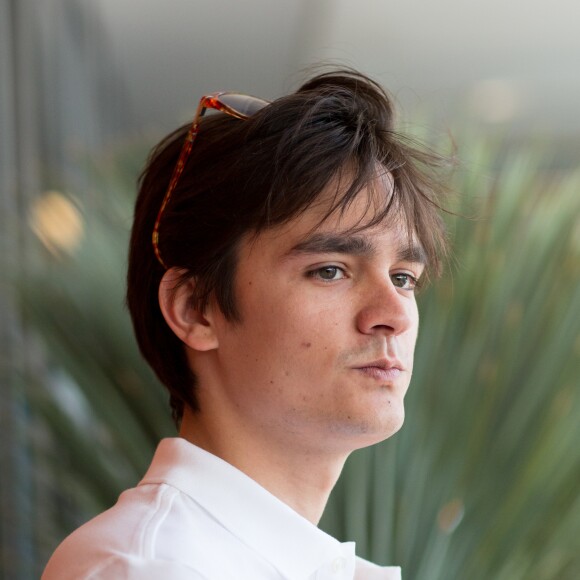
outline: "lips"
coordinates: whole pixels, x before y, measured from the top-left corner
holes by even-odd
[[[354,367],[354,369],[372,378],[385,382],[391,382],[399,378],[404,372],[404,367],[398,360],[380,359]]]

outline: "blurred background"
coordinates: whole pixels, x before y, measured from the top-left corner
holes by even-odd
[[[580,579],[580,115],[580,6],[571,0],[511,0],[442,0],[436,3],[395,0],[215,0],[209,4],[192,0],[0,0],[0,579],[36,579],[53,549],[76,526],[113,503],[121,490],[138,482],[160,437],[173,433],[164,393],[139,358],[123,302],[126,247],[137,178],[149,149],[162,135],[191,118],[202,93],[230,89],[271,99],[295,89],[316,63],[338,63],[358,68],[383,83],[400,105],[399,125],[445,153],[454,141],[461,164],[453,177],[454,198],[449,208],[462,216],[448,222],[455,256],[442,280],[421,295],[422,329],[404,430],[382,445],[353,454],[331,500],[321,525],[341,539],[356,539],[359,553],[380,563],[402,565],[406,580]]]

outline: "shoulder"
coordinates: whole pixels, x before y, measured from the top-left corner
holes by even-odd
[[[45,569],[42,580],[101,580],[112,578],[122,580],[172,578],[170,580],[248,577],[273,577],[271,566],[213,517],[191,497],[171,485],[146,483],[123,493],[115,506],[91,520],[67,537],[56,550]]]
[[[157,538],[168,534],[159,534],[159,530],[167,526],[175,502],[180,500],[179,492],[170,486],[162,485],[154,486],[141,486],[125,491],[114,506],[86,523],[65,539],[55,551],[44,572],[43,579],[90,578],[100,578],[101,571],[107,570],[107,577],[129,578],[128,573],[135,566],[160,566],[169,564],[157,552]],[[126,568],[127,574],[118,576],[111,569]]]
[[[94,562],[93,565],[85,566],[84,570],[76,572],[68,568],[64,569],[56,564],[49,564],[43,575],[41,580],[65,580],[69,579],[82,580],[109,580],[113,578],[120,580],[158,580],[165,577],[174,580],[209,580],[192,568],[180,562],[159,560],[148,560],[124,554],[111,555],[102,561]]]

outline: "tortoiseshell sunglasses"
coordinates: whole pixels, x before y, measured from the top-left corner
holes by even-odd
[[[166,269],[168,268],[162,259],[159,247],[159,227],[162,216],[179,180],[191,151],[199,129],[200,120],[208,109],[217,110],[239,119],[247,119],[269,104],[269,102],[259,98],[242,94],[223,92],[218,92],[201,98],[194,119],[186,137],[176,165],[174,169],[166,192],[155,222],[152,235],[152,242],[155,255],[160,264]]]

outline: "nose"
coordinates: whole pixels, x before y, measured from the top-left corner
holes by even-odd
[[[361,292],[361,300],[356,322],[358,330],[364,334],[398,335],[418,328],[418,311],[414,293],[395,287],[389,276],[387,280],[376,281]]]

